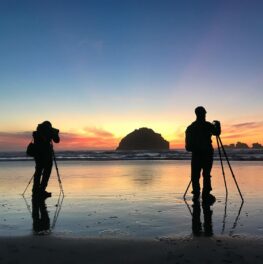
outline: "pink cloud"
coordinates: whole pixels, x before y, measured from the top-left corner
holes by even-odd
[[[18,150],[21,151],[25,150],[27,146],[32,139],[32,132],[24,131],[26,132],[0,132],[0,150],[3,151],[14,151]]]
[[[59,144],[54,144],[55,148],[61,150],[67,150],[100,149],[115,149],[119,143],[120,139],[114,137],[112,133],[102,130],[95,128],[87,128],[89,132],[87,136],[74,133],[65,133],[61,132],[60,135],[61,140]],[[25,151],[27,146],[32,139],[32,132],[24,131],[26,132],[0,132],[0,151]]]

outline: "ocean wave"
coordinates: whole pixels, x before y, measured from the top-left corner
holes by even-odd
[[[123,160],[191,160],[191,153],[184,150],[171,150],[169,151],[110,151],[60,151],[56,152],[56,156],[57,160],[88,160],[92,161]],[[256,160],[263,161],[263,150],[249,149],[244,149],[240,150],[236,149],[231,150],[227,149],[227,155],[230,160],[246,160],[250,161],[253,160],[258,161]],[[34,159],[27,156],[25,152],[0,152],[0,161],[29,161]],[[218,161],[219,157],[217,150],[215,150],[214,159]]]

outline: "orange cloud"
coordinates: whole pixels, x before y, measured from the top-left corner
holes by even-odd
[[[105,149],[114,150],[118,145],[121,139],[120,137],[116,137],[113,133],[96,127],[85,127],[82,131],[82,133],[72,133],[60,132],[61,140],[60,144],[55,144],[55,148],[59,150],[101,150]],[[244,142],[250,145],[257,142],[263,144],[263,122],[244,122],[231,125],[229,125],[222,123],[222,132],[221,137],[224,144],[236,143],[238,141]],[[32,138],[32,132],[25,131],[23,132],[0,132],[0,151],[25,151],[28,144]],[[165,135],[161,135],[170,142],[170,148],[173,149],[184,148],[185,132],[186,127],[180,126],[167,137]]]
[[[68,149],[73,150],[96,149],[115,149],[117,146],[120,139],[114,137],[114,135],[110,133],[105,131],[101,131],[100,133],[98,130],[96,134],[89,136],[71,133],[62,133],[61,136],[61,143],[57,145],[56,144],[56,148],[66,150]]]
[[[224,127],[222,127],[222,134],[221,136],[223,140],[224,140],[226,144],[232,143],[236,143],[237,141],[241,141],[251,145],[252,143],[261,142],[263,141],[263,122],[242,122],[244,123],[239,123]]]
[[[262,127],[263,123],[263,122],[247,122],[243,123],[240,123],[232,125],[235,128],[240,129],[245,128],[243,129],[256,128]]]
[[[84,131],[88,133],[89,134],[91,134],[98,137],[114,137],[114,135],[110,132],[107,131],[103,129],[99,129],[95,127],[87,127],[83,129],[85,130]]]

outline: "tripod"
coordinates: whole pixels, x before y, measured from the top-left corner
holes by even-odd
[[[57,164],[55,153],[53,148],[53,144],[52,147],[52,153],[55,166],[57,174],[58,181],[60,188],[60,190],[63,196],[64,196],[64,192],[60,176]],[[23,197],[24,195],[32,181],[34,177],[34,174],[29,181],[23,193],[22,194]]]
[[[222,157],[222,153],[223,152],[224,155],[230,170],[231,174],[233,178],[237,188],[243,204],[244,200],[239,187],[236,179],[232,168],[230,164],[229,160],[224,147],[222,143],[222,141],[219,135],[217,137],[216,135],[218,149],[219,153],[220,162],[222,170],[223,177],[226,191],[226,199],[228,195],[228,192],[225,175],[223,163]],[[190,181],[183,196],[184,200],[185,198],[185,197],[191,184],[192,180],[190,180]],[[221,153],[221,149],[222,151]]]

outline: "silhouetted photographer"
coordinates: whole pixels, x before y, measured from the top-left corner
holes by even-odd
[[[185,144],[186,150],[192,152],[191,167],[191,177],[193,192],[193,201],[199,200],[200,194],[200,185],[199,181],[201,172],[202,170],[203,180],[203,185],[202,196],[203,202],[211,203],[215,202],[215,197],[210,193],[212,189],[211,184],[211,175],[210,175],[213,163],[213,154],[214,152],[211,139],[212,135],[219,136],[221,132],[221,128],[219,120],[212,123],[206,121],[206,111],[204,107],[200,106],[195,109],[196,119],[191,125],[187,127],[186,131],[186,135]]]
[[[34,141],[35,149],[34,159],[36,164],[35,168],[33,188],[32,191],[34,196],[40,196],[46,198],[51,196],[51,193],[47,192],[46,189],[51,174],[53,162],[53,147],[52,142],[59,143],[60,140],[59,135],[59,130],[53,127],[49,121],[45,121],[37,126],[37,130],[33,132],[33,137]]]

